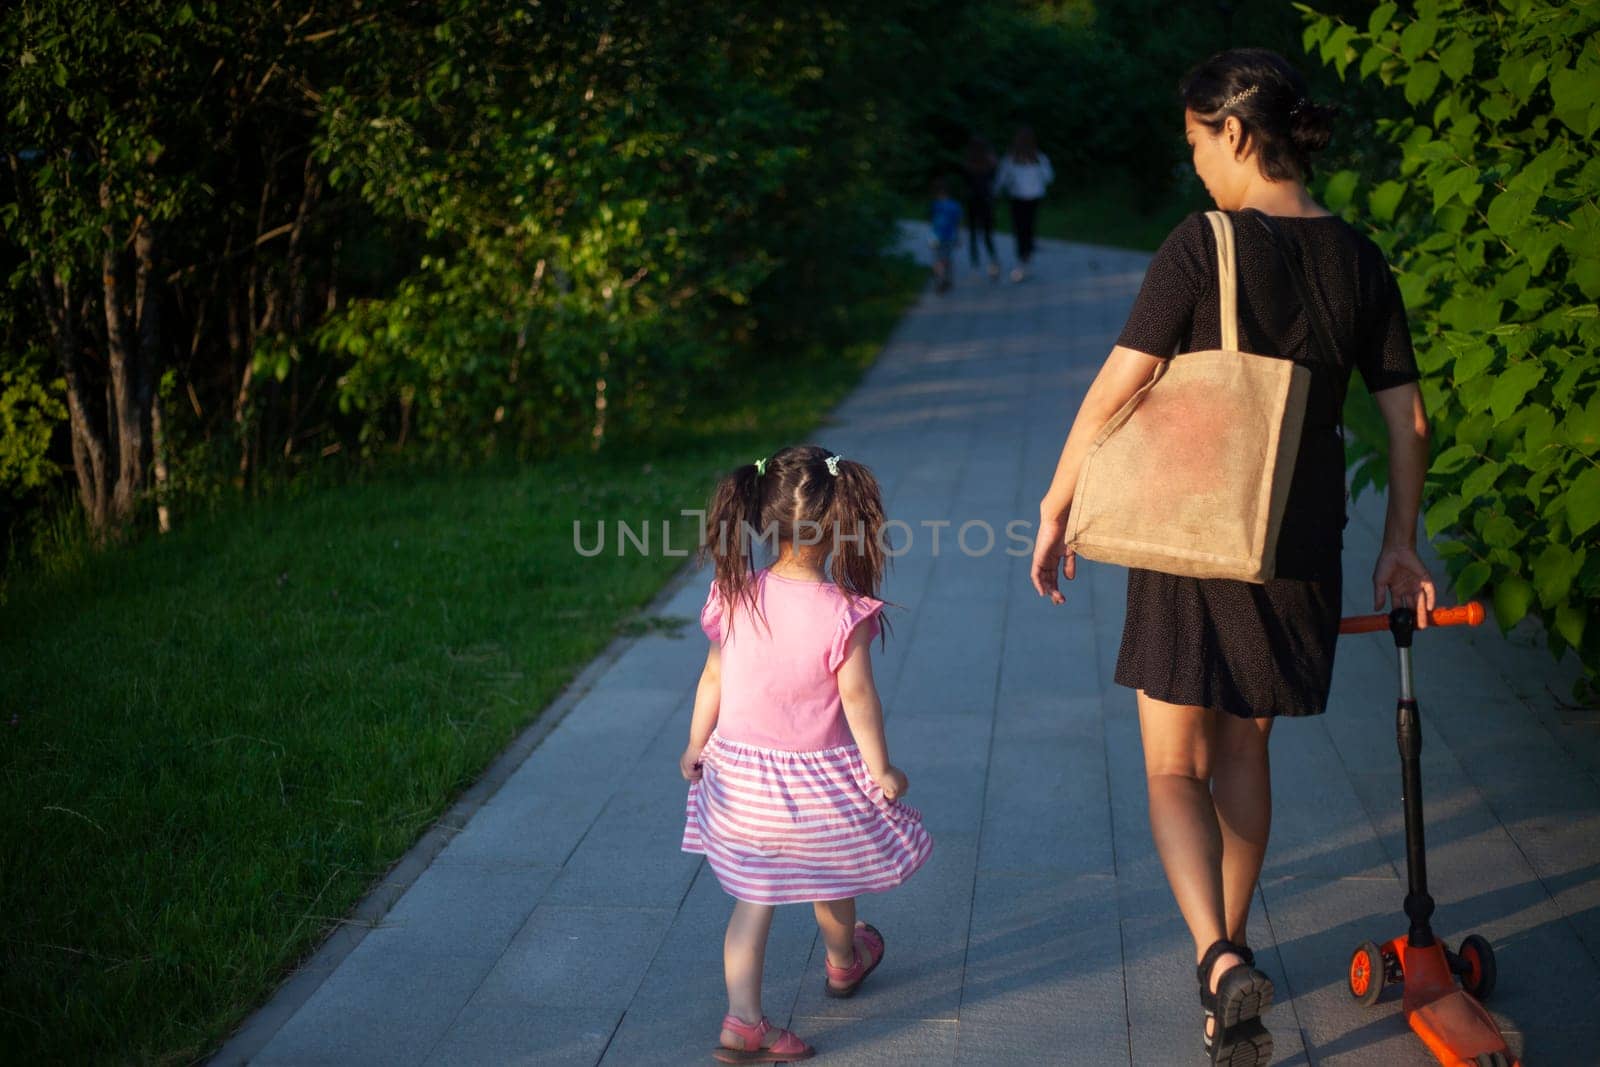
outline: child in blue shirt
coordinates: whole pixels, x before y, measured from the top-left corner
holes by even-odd
[[[962,213],[961,204],[950,196],[948,183],[942,178],[934,183],[934,198],[931,209],[934,252],[933,274],[936,281],[936,291],[942,293],[951,288],[952,258],[957,239]]]

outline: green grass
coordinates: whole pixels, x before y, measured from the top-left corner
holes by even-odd
[[[273,497],[184,524],[174,533],[99,554],[68,573],[20,575],[0,608],[0,795],[6,812],[0,842],[0,1042],[8,1062],[192,1062],[214,1048],[588,660],[618,632],[644,632],[663,624],[637,614],[681,562],[656,554],[579,558],[572,548],[572,520],[600,516],[655,521],[703,503],[716,473],[765,450],[804,439],[858,377],[923,279],[922,271],[893,260],[875,297],[859,304],[846,326],[850,344],[818,343],[739,383],[743,400],[679,427],[643,448],[472,471],[392,471],[347,485]],[[676,543],[689,543],[693,530],[680,519]]]

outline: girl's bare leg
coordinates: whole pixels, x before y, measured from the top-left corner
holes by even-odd
[[[746,1023],[755,1024],[762,1018],[761,995],[765,950],[775,910],[773,906],[737,901],[728,925],[724,945],[725,976],[728,998],[728,1012]],[[737,1036],[724,1029],[720,1038],[725,1047],[741,1047]]]
[[[826,947],[828,961],[837,967],[851,967],[855,961],[854,934],[856,919],[856,906],[854,897],[841,900],[816,902],[814,906],[817,922]]]

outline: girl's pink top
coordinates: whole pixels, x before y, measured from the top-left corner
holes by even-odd
[[[850,598],[833,583],[788,579],[763,570],[755,574],[756,601],[762,617],[753,617],[742,600],[729,612],[714,580],[700,618],[707,637],[721,645],[721,694],[717,733],[727,740],[747,745],[793,751],[814,751],[853,744],[837,686],[836,673],[846,657],[853,634],[864,626],[869,640],[878,634],[882,601],[867,597]]]

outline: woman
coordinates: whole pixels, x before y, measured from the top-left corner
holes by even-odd
[[[969,257],[974,272],[980,268],[979,241],[981,237],[988,256],[987,273],[991,281],[997,280],[1000,272],[993,236],[994,226],[994,195],[993,184],[997,169],[997,161],[989,142],[975,132],[969,138],[963,154],[962,168],[965,181],[965,212],[969,230]]]
[[[1048,156],[1038,150],[1032,127],[1022,125],[1016,132],[1010,150],[1000,162],[994,181],[995,192],[1005,194],[1008,199],[1016,250],[1017,262],[1010,275],[1012,282],[1022,282],[1034,249],[1034,233],[1038,206],[1054,176]]]
[[[1373,573],[1374,603],[1432,608],[1435,587],[1415,548],[1419,499],[1428,457],[1428,431],[1403,305],[1392,275],[1375,244],[1312,200],[1306,189],[1312,154],[1326,145],[1333,110],[1307,101],[1304,80],[1282,57],[1262,49],[1224,51],[1193,70],[1180,85],[1195,170],[1219,208],[1232,214],[1236,240],[1240,345],[1244,351],[1279,354],[1311,366],[1312,383],[1277,556],[1277,578],[1263,585],[1129,571],[1127,618],[1114,679],[1137,691],[1153,837],[1168,880],[1195,944],[1207,1052],[1217,1064],[1267,1063],[1272,1039],[1258,1018],[1273,999],[1271,980],[1254,968],[1245,925],[1268,840],[1271,809],[1268,740],[1275,717],[1319,714],[1326,708],[1340,611],[1344,462],[1339,414],[1351,371],[1359,370],[1383,414],[1389,437],[1388,509],[1382,548]],[[1062,541],[1083,456],[1106,421],[1172,354],[1220,347],[1215,240],[1203,214],[1179,224],[1153,258],[1126,326],[1079,408],[1042,509],[1031,578],[1039,594],[1061,604],[1058,571],[1073,579],[1076,562]],[[1310,315],[1318,315],[1336,351],[1320,356]],[[1286,271],[1300,270],[1314,307],[1304,307]]]

